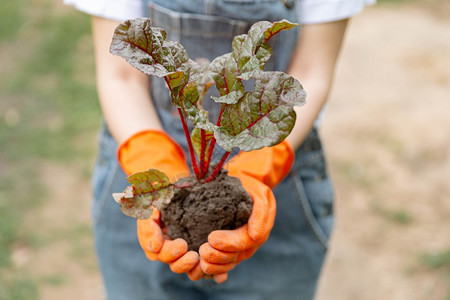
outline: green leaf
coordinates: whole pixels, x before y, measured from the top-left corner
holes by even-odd
[[[174,194],[174,187],[170,183],[169,178],[163,173],[155,169],[151,169],[144,172],[139,172],[131,175],[127,178],[132,186],[128,186],[123,193],[114,193],[113,197],[119,204],[123,213],[126,215],[139,219],[147,219],[151,216],[154,207],[160,210],[171,201]]]
[[[215,82],[217,88],[222,96],[234,91],[240,91],[244,92],[244,87],[239,76],[245,73],[264,69],[264,66],[270,57],[272,50],[268,43],[269,39],[282,30],[288,30],[298,25],[285,20],[273,23],[265,21],[261,21],[253,24],[248,33],[237,36],[233,39],[232,46],[232,52],[221,56],[213,60],[210,67],[210,76]]]
[[[264,32],[264,37],[267,42],[270,38],[271,38],[276,34],[284,30],[288,30],[298,25],[285,20],[280,20],[282,21],[278,21],[266,26]]]
[[[202,126],[206,128],[212,129],[213,124],[208,122],[207,113],[201,107],[201,103],[207,89],[212,85],[212,81],[207,74],[209,61],[202,60],[198,63],[190,59],[182,45],[177,42],[166,40],[167,34],[163,29],[151,26],[151,19],[143,18],[128,20],[121,24],[116,28],[110,48],[110,53],[124,57],[130,64],[147,74],[165,78],[171,92],[172,104],[177,107],[181,108],[184,114],[192,121],[195,126]]]
[[[246,92],[242,98],[235,104],[226,106],[222,115],[220,127],[216,128],[214,134],[218,144],[227,151],[231,151],[235,146],[245,151],[249,151],[267,146],[273,146],[284,140],[291,131],[295,123],[296,115],[293,109],[293,105],[301,105],[305,103],[306,94],[300,83],[290,76],[282,72],[271,72],[255,71],[244,76],[249,79],[255,78],[255,90],[252,92]]]
[[[228,53],[218,57],[211,62],[209,70],[209,75],[213,80],[218,91],[221,96],[229,93],[230,91],[228,86],[228,82],[232,80],[234,72],[226,73],[226,63],[232,61],[230,58],[232,53]],[[237,72],[237,68],[233,71]],[[232,76],[228,78],[227,76]],[[232,66],[228,67],[231,68]]]
[[[244,92],[239,90],[237,91],[233,91],[225,95],[220,97],[216,97],[212,96],[211,98],[216,102],[219,103],[230,104],[234,104],[238,102],[240,98],[244,95]]]
[[[188,102],[185,103],[184,111],[186,116],[190,119],[194,126],[203,129],[210,131],[215,131],[213,130],[217,127],[212,123],[210,122],[208,116],[208,112],[204,110],[200,109],[195,105],[191,104]]]
[[[162,77],[170,74],[176,70],[179,66],[188,60],[187,54],[183,47],[178,43],[165,41],[167,34],[163,29],[152,27],[150,19],[144,18],[131,19],[119,24],[115,30],[110,48],[112,54],[121,56],[127,60],[133,66],[147,74]]]
[[[195,79],[196,79],[197,83],[197,87],[200,97],[199,102],[200,106],[205,95],[208,90],[214,83],[210,77],[208,76],[209,70],[210,62],[208,59],[204,58],[197,58],[195,62],[200,66],[202,72],[199,73]]]
[[[176,85],[172,80],[172,78],[165,77],[170,87],[171,91],[172,104],[183,109],[184,109],[186,101],[196,106],[200,99],[200,94],[197,87],[197,81],[201,76],[202,70],[198,64],[191,60],[190,60],[177,69],[179,74],[183,74],[176,77]]]
[[[170,88],[173,92],[174,100],[179,107],[183,104],[178,102],[184,86],[197,80],[197,75],[202,72],[202,68],[195,62],[189,59],[187,53],[181,44],[177,42],[166,40],[167,34],[163,29],[151,26],[151,20],[147,18],[139,18],[128,20],[118,26],[115,30],[110,48],[110,53],[124,57],[133,66],[147,74],[165,78]]]
[[[208,120],[208,112],[203,109],[201,104],[204,96],[209,87],[213,84],[211,80],[206,74],[206,72],[209,62],[201,59],[200,64],[196,62],[192,61],[182,66],[185,76],[185,80],[182,85],[173,90],[172,91],[172,100],[176,105],[182,109],[184,115],[190,119],[194,126],[205,129],[206,130],[213,131],[215,126]]]

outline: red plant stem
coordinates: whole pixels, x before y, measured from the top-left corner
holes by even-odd
[[[216,124],[218,126],[220,125],[221,119],[224,112],[225,108],[227,105],[228,104],[222,104],[221,106],[221,110],[219,115],[218,120]]]
[[[168,88],[170,91],[171,93],[172,91],[172,89],[169,83],[169,79],[168,81],[167,76],[165,76],[164,79],[166,83]]]
[[[189,152],[193,170],[198,180],[199,178],[200,180],[200,172],[197,163],[190,135],[186,122],[186,121],[183,115],[181,108],[178,108],[178,110],[183,127],[183,128],[188,145]]]
[[[208,157],[205,163],[205,170],[207,171],[209,170],[210,162],[211,162],[214,149],[216,143],[216,139],[213,137],[210,143],[209,148]]]
[[[225,153],[220,161],[216,166],[213,171],[210,175],[205,181],[205,183],[208,182],[212,181],[217,175],[223,166],[226,160],[229,156],[231,153],[231,151]]]
[[[208,172],[212,157],[216,143],[216,141],[215,137],[213,137],[210,143],[209,148],[208,157],[206,162],[206,166],[205,168]],[[226,105],[221,104],[221,110],[216,125],[219,126],[221,121],[222,116]]]
[[[201,178],[203,179],[206,174],[207,171],[205,158],[206,150],[206,137],[205,130],[203,129],[201,129],[201,140],[200,159],[200,166]]]
[[[198,180],[200,175],[200,174],[197,163],[190,135],[182,110],[178,106],[178,110],[181,122],[182,122],[183,128],[188,145],[188,148],[192,165],[193,169],[194,172]],[[164,79],[170,91],[172,93],[172,89],[169,83],[167,76],[165,76]]]

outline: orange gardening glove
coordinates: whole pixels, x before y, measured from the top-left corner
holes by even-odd
[[[146,171],[151,168],[160,170],[168,176],[171,181],[183,175],[189,175],[189,169],[187,165],[183,149],[164,132],[155,130],[147,130],[135,134],[119,146],[118,151],[118,159],[123,170],[128,175],[138,172]]]
[[[160,225],[160,212],[155,209],[151,217],[146,220],[138,220],[138,225],[137,229],[139,242],[149,260],[156,261],[160,261],[168,264],[172,272],[177,273],[187,273],[194,269],[199,263],[199,254],[195,251],[188,251],[188,246],[186,241],[180,238],[173,240],[163,234]]]
[[[254,253],[268,238],[275,220],[276,204],[274,196],[271,189],[284,179],[292,166],[294,159],[294,152],[286,140],[278,145],[248,152],[242,152],[232,159],[227,165],[229,175],[239,178],[245,190],[249,193],[253,200],[253,209],[248,223],[234,230],[219,230],[211,232],[206,243],[200,247],[199,252],[201,257],[200,264],[202,271],[207,274],[216,274],[226,277],[226,273],[237,265],[240,261],[250,258]]]
[[[181,147],[174,142],[167,134],[161,131],[149,130],[135,134],[118,147],[118,159],[125,173],[130,174],[147,170],[151,168],[157,169],[163,172],[173,181],[182,175],[189,174],[189,169],[186,163],[184,153]],[[182,239],[178,239],[172,240],[163,234],[160,224],[160,212],[155,209],[151,217],[146,220],[137,220],[137,231],[139,242],[147,257],[151,260],[157,260],[169,264],[171,270],[176,273],[186,273],[197,267],[199,260],[199,256],[197,252],[188,250],[187,242]]]

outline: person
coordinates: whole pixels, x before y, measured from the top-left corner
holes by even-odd
[[[65,0],[65,3],[91,15],[98,93],[105,121],[99,135],[99,151],[92,179],[94,197],[93,206],[94,233],[98,260],[108,299],[313,299],[326,253],[333,224],[333,190],[327,171],[318,129],[332,84],[334,72],[349,19],[375,0],[172,0],[125,0],[111,1]],[[229,165],[230,173],[239,177],[250,193],[265,215],[261,223],[250,222],[237,230],[212,233],[199,254],[187,251],[184,241],[163,238],[157,212],[148,220],[139,222],[136,231],[136,220],[123,214],[110,195],[124,190],[128,184],[125,175],[152,167],[164,170],[171,178],[190,172],[185,157],[187,149],[184,133],[175,110],[170,104],[169,94],[163,80],[148,76],[133,67],[120,57],[111,55],[109,49],[114,30],[123,20],[148,16],[154,25],[167,30],[167,39],[179,41],[185,48],[191,58],[204,57],[211,59],[231,51],[231,41],[235,35],[245,33],[253,23],[260,20],[277,21],[283,19],[302,24],[301,30],[290,30],[279,34],[273,42],[273,53],[266,68],[284,71],[300,81],[307,93],[307,105],[295,108],[298,116],[293,131],[280,146],[235,155]],[[217,107],[208,107],[208,95],[204,101],[213,121],[218,115]],[[244,248],[239,248],[233,238],[247,239]],[[250,175],[249,167],[264,166]],[[215,280],[208,280],[213,275]]]

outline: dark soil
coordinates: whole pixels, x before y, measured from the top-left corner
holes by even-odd
[[[252,209],[253,203],[252,199],[244,189],[239,179],[234,177],[228,176],[224,170],[213,181],[203,184],[198,183],[195,177],[184,178],[179,180],[176,184],[179,185],[189,182],[194,183],[192,187],[185,188],[177,190],[174,197],[169,205],[165,208],[161,210],[163,223],[167,230],[167,235],[173,239],[178,238],[182,238],[186,240],[190,250],[198,251],[199,247],[206,242],[210,232],[222,229],[228,230],[237,228],[247,223],[249,217]]]

